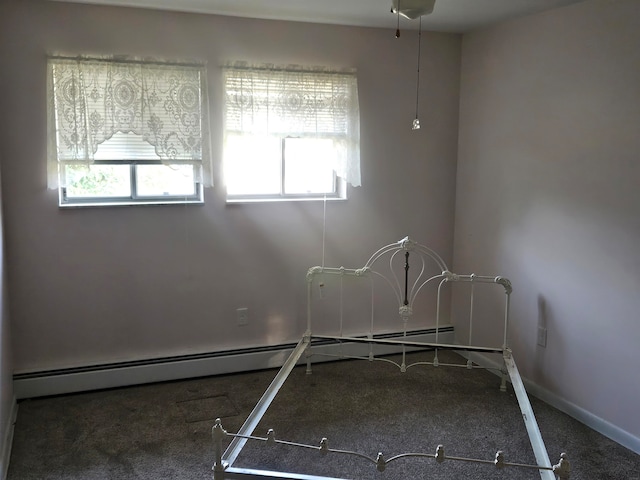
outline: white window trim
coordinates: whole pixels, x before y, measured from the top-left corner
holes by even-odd
[[[203,203],[204,186],[212,186],[211,156],[206,75],[206,65],[199,63],[187,63],[117,57],[91,57],[55,55],[48,58],[47,94],[48,98],[48,187],[59,191],[59,207]],[[111,163],[130,166],[132,195],[124,197],[96,196],[67,198],[65,194],[64,164],[106,164]],[[111,95],[111,105],[116,103],[116,84],[95,83],[90,95],[88,80],[83,83],[84,78],[106,78],[89,76],[91,66],[98,71],[110,68],[117,69],[139,69],[140,75],[134,79],[132,90],[138,94],[136,101],[141,103],[132,102],[132,111],[143,114],[135,129],[127,123],[124,127],[110,123],[108,104],[99,104],[95,111],[89,98]],[[174,195],[140,196],[136,194],[135,165],[188,164],[194,167],[194,195]],[[110,161],[93,159],[96,146],[116,133],[144,133],[143,137],[159,152],[158,160],[122,159]],[[156,80],[163,75],[191,75],[190,83],[178,83],[179,91],[160,90],[161,96],[151,99],[160,104],[170,98],[176,98],[176,104],[170,113],[183,122],[174,128],[183,128],[171,132],[176,140],[173,144],[156,144],[153,135],[158,139],[166,132],[161,129],[167,125],[171,128],[172,117],[160,117],[170,119],[151,131],[154,112],[148,93],[156,94]],[[59,145],[59,118],[61,114],[56,96],[65,93],[60,85],[62,76],[54,78],[54,70],[58,65],[77,73],[78,82],[73,84],[73,97],[71,120],[78,129],[77,136],[86,139],[77,143],[79,148],[72,147],[74,157],[69,157],[69,142]],[[94,112],[105,115],[102,129],[96,138],[92,123]],[[190,154],[180,150],[180,145],[198,149]],[[179,150],[170,150],[176,144]],[[68,113],[64,121],[70,122]]]
[[[335,166],[336,178],[336,188],[333,193],[283,194],[284,178],[281,179],[281,194],[227,194],[227,203],[244,203],[323,200],[345,200],[347,196],[347,182],[355,186],[360,186],[360,128],[356,72],[352,69],[338,71],[320,67],[314,67],[261,65],[251,66],[242,61],[226,65],[223,69],[224,75],[225,109],[224,128],[225,146],[228,133],[268,135],[283,140],[289,137],[332,138],[340,144],[343,153]],[[292,102],[307,79],[311,79],[308,83],[313,84],[314,74],[319,78],[323,76],[334,76],[341,88],[340,107],[344,107],[346,112],[341,112],[342,130],[326,129],[326,121],[337,123],[337,117],[333,117],[331,109],[323,106],[338,104],[338,98],[325,95],[324,102],[311,103],[309,116],[301,121],[296,113],[289,115],[287,99],[275,98],[286,96],[291,91]],[[285,153],[281,150],[280,168],[284,169]],[[251,88],[255,79],[256,91]],[[305,81],[298,81],[297,76]],[[277,85],[278,90],[271,87]],[[303,89],[305,96],[308,91]]]
[[[194,182],[194,194],[190,195],[159,195],[155,196],[147,195],[139,195],[136,190],[136,171],[135,166],[140,165],[162,165],[161,161],[147,161],[97,160],[92,164],[99,165],[106,165],[113,164],[129,167],[130,183],[132,191],[130,196],[107,196],[67,197],[66,193],[67,187],[61,185],[58,189],[59,195],[59,207],[64,208],[89,207],[112,206],[155,205],[186,204],[204,204],[204,191],[202,183],[198,182]],[[63,170],[63,164],[58,167]],[[63,175],[62,171],[59,175]]]

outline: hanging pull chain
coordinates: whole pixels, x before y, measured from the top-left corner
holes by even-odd
[[[416,100],[416,113],[415,118],[412,125],[412,130],[416,130],[420,129],[419,112],[419,99],[420,77],[420,69],[421,47],[422,19],[420,15],[419,22],[418,45],[417,72]]]

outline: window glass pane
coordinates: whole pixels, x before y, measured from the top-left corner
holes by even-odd
[[[191,165],[136,165],[137,190],[138,196],[187,196],[196,194],[195,190],[194,167]]]
[[[92,164],[90,165],[68,165],[64,166],[64,173],[66,181],[66,193],[67,197],[127,197],[131,196],[130,173],[129,165],[100,165]]]
[[[335,187],[333,166],[335,153],[333,147],[333,141],[329,139],[287,138],[285,142],[284,168],[285,172],[284,193],[289,194],[315,194],[334,193]]]
[[[237,135],[229,134],[226,140],[224,155],[225,180],[228,195],[257,195],[280,194],[281,190],[281,153],[280,138],[268,136]]]

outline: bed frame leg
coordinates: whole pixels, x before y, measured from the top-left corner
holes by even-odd
[[[567,457],[566,453],[562,453],[560,457],[559,463],[553,466],[553,471],[559,480],[568,480],[570,476],[570,472],[571,470],[569,461]]]
[[[500,392],[506,392],[507,390],[507,384],[506,386],[507,380],[507,373],[503,368],[501,378]]]
[[[306,350],[305,348],[306,368],[306,372],[307,376],[312,374],[311,359],[310,345],[307,345]]]
[[[214,427],[212,427],[212,436],[214,441],[215,457],[215,462],[213,468],[214,475],[213,476],[214,480],[224,480],[225,466],[224,462],[222,460],[222,442],[227,433],[222,426],[220,418],[216,418]]]

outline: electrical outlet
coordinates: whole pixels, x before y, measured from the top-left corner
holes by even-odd
[[[244,326],[248,325],[249,321],[248,308],[244,307],[237,309],[237,318],[236,316],[238,326]]]
[[[547,330],[545,327],[539,326],[538,329],[537,340],[537,344],[542,347],[546,347],[547,339]]]

